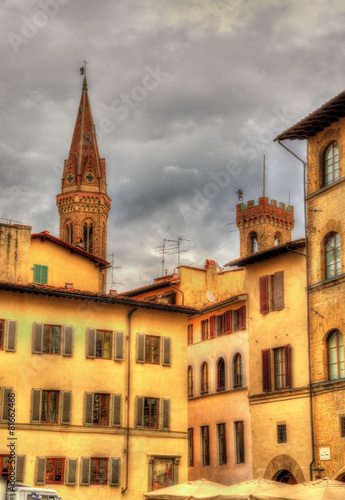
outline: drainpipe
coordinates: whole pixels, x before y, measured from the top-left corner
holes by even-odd
[[[180,289],[175,286],[171,283],[169,283],[170,286],[180,292],[181,292],[182,298],[182,306],[184,306],[184,292]]]
[[[129,312],[127,316],[128,320],[128,334],[127,357],[127,392],[126,396],[127,408],[126,436],[126,447],[124,451],[126,455],[125,468],[126,466],[125,483],[125,487],[122,488],[121,493],[123,494],[127,491],[128,487],[129,469],[129,432],[130,398],[130,357],[131,351],[130,353],[131,341],[131,320],[133,313],[138,309],[134,306]]]
[[[310,304],[309,295],[309,256],[307,232],[307,205],[306,201],[307,195],[307,170],[306,172],[307,163],[298,156],[285,145],[278,140],[278,144],[282,146],[285,149],[293,156],[303,164],[304,197],[304,206],[305,228],[305,239],[306,251],[305,255],[306,259],[306,277],[307,311],[307,324],[308,346],[308,360],[309,392],[309,405],[311,428],[312,461],[309,466],[309,472],[310,480],[313,480],[313,465],[315,462],[315,450],[314,433],[313,410],[312,392],[311,369],[311,363],[310,346],[311,342],[310,337],[310,317],[309,302]]]

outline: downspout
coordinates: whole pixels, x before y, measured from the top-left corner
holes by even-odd
[[[184,306],[184,292],[180,289],[176,287],[176,286],[171,283],[169,283],[170,286],[180,292],[181,292],[182,298],[182,306]]]
[[[305,229],[305,237],[306,275],[307,321],[308,349],[308,360],[309,392],[309,405],[311,428],[311,438],[312,456],[312,460],[309,466],[309,472],[310,480],[313,480],[313,465],[315,462],[315,449],[314,432],[313,409],[312,392],[311,369],[311,361],[310,346],[311,342],[310,337],[310,309],[309,302],[310,304],[309,295],[309,252],[308,248],[307,225],[307,204],[306,200],[307,196],[307,162],[304,161],[286,146],[278,140],[278,144],[282,146],[285,149],[293,156],[303,164],[303,174],[304,196],[304,207]]]
[[[121,490],[122,495],[127,491],[128,487],[129,471],[129,431],[130,399],[130,357],[131,353],[130,349],[131,345],[131,320],[133,313],[138,309],[134,306],[129,312],[127,316],[128,320],[128,334],[127,357],[127,392],[126,396],[127,408],[126,434],[126,447],[124,451],[126,455],[125,468],[126,466],[125,481],[125,486]]]

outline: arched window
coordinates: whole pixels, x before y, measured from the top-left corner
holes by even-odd
[[[339,179],[339,163],[338,142],[332,142],[327,148],[324,154],[323,159],[323,185],[327,186]]]
[[[341,274],[341,266],[340,243],[340,234],[333,232],[326,236],[325,241],[325,273],[326,279],[331,278],[340,274]]]
[[[274,246],[278,246],[279,245],[282,243],[282,236],[280,232],[276,232],[274,238]]]
[[[201,394],[206,394],[209,392],[208,373],[208,366],[207,362],[204,362],[201,366]]]
[[[87,252],[92,253],[93,249],[93,223],[91,222],[86,222],[84,223],[83,232],[83,236],[84,248]]]
[[[220,358],[217,364],[217,391],[224,391],[225,389],[225,366],[224,359],[222,358]]]
[[[327,342],[328,354],[328,358],[329,380],[334,380],[345,377],[344,369],[344,355],[343,336],[341,332],[335,329],[330,335]]]
[[[234,388],[242,387],[243,385],[243,370],[242,357],[240,353],[237,353],[234,358],[233,366],[234,384]]]
[[[256,232],[251,232],[249,235],[249,239],[250,253],[254,253],[258,251],[258,237]]]
[[[67,242],[71,244],[73,244],[73,226],[71,222],[72,221],[67,221],[65,227],[66,234],[65,232],[66,240]]]
[[[188,397],[193,397],[194,393],[193,392],[194,381],[193,380],[193,370],[192,366],[188,366]]]

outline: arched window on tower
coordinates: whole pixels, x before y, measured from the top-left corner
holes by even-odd
[[[334,380],[339,379],[345,377],[344,366],[344,352],[343,337],[342,333],[338,330],[334,330],[329,336],[327,341],[328,359],[328,370],[329,380]]]
[[[84,248],[87,252],[92,253],[93,249],[93,225],[92,221],[87,221],[84,223],[83,232],[83,236]]]
[[[327,148],[324,153],[323,158],[323,186],[327,186],[339,179],[339,160],[338,143],[334,141]]]
[[[73,239],[73,226],[71,221],[67,221],[65,225],[65,234],[66,242],[70,244],[73,244],[74,240]]]
[[[256,232],[251,232],[249,235],[249,252],[252,254],[258,252],[258,237]]]
[[[331,278],[337,276],[341,273],[341,259],[340,236],[338,233],[332,232],[327,235],[324,241],[325,261],[325,275],[326,279]]]
[[[280,232],[276,232],[274,238],[274,246],[278,246],[278,245],[282,244],[282,236]]]

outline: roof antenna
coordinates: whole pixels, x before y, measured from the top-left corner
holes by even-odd
[[[265,197],[265,171],[266,167],[265,162],[265,155],[263,155],[263,181],[262,192],[262,196]]]

